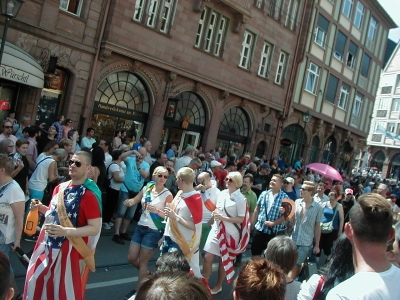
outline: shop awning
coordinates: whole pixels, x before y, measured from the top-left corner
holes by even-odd
[[[4,49],[4,52],[0,69],[0,77],[1,79],[13,81],[22,84],[28,85],[37,88],[43,88],[44,84],[44,75],[43,70],[39,63],[29,54],[20,48],[6,41]],[[0,41],[1,44],[1,38]]]

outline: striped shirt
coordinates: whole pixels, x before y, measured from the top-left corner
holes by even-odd
[[[292,240],[299,246],[308,246],[312,245],[314,236],[315,227],[316,223],[321,223],[323,218],[323,211],[321,205],[313,200],[313,201],[304,214],[303,218],[301,218],[301,213],[305,205],[306,205],[302,198],[295,201],[295,222],[294,229],[292,235]]]

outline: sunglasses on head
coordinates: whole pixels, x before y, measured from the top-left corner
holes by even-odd
[[[164,179],[167,179],[169,177],[166,175],[158,174],[158,176],[157,174],[158,178],[160,178],[164,177]]]
[[[71,165],[75,164],[75,166],[79,168],[80,166],[81,168],[82,164],[80,161],[70,160],[69,161],[69,166],[73,166]]]
[[[230,178],[225,178],[225,181],[228,182],[232,183],[234,181]]]

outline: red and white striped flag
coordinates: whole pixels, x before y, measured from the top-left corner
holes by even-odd
[[[226,231],[225,226],[223,222],[218,222],[218,228],[219,230],[217,236],[219,243],[222,261],[224,269],[226,273],[226,279],[229,284],[235,273],[233,265],[233,261],[238,254],[245,252],[250,239],[250,225],[249,208],[246,202],[246,211],[244,219],[241,225],[242,234],[241,235],[241,239],[237,242],[231,235],[229,241],[226,235]]]

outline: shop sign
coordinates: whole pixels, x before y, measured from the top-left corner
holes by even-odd
[[[28,84],[28,82],[30,75],[28,74],[26,74],[22,71],[9,67],[7,67],[1,66],[1,78],[3,79],[7,79],[12,81],[21,83],[26,84]]]
[[[119,106],[107,104],[108,103],[95,102],[94,105],[94,110],[98,112],[102,112],[102,113],[115,115],[123,117],[130,117],[130,116],[138,118],[144,118],[148,115],[145,113],[141,112],[130,109],[124,108]]]
[[[5,111],[9,110],[9,104],[8,100],[0,100],[0,109],[1,111]]]
[[[282,146],[290,146],[292,143],[290,139],[282,139],[280,143],[281,143]]]
[[[227,132],[219,131],[218,133],[218,137],[219,139],[228,140],[232,142],[236,142],[243,143],[245,144],[247,141],[247,137],[242,136],[234,134]]]

